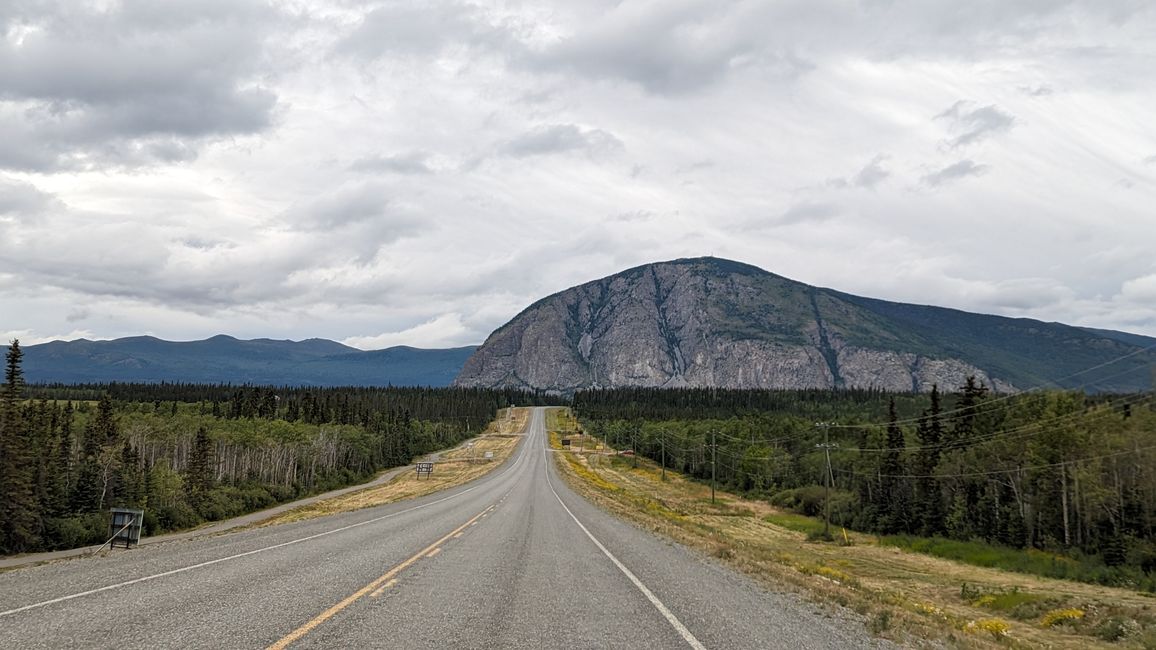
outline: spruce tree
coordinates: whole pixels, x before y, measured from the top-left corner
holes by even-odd
[[[113,416],[111,397],[105,396],[98,404],[96,416],[85,426],[81,457],[77,467],[75,484],[72,495],[72,509],[79,513],[98,511],[104,507],[106,498],[111,459],[107,458],[106,447],[115,442],[118,436],[117,425]]]
[[[882,512],[886,513],[883,522],[884,532],[889,533],[899,532],[907,529],[907,512],[908,504],[903,488],[903,480],[898,476],[903,473],[902,450],[905,445],[903,433],[897,422],[898,419],[894,397],[889,400],[889,417],[886,440],[886,448],[880,470],[882,475],[881,488],[881,497],[884,501]]]
[[[187,502],[200,513],[213,482],[213,455],[212,444],[208,436],[207,430],[203,426],[198,428],[189,457],[185,479],[185,487]]]
[[[920,477],[916,484],[916,514],[920,534],[927,536],[939,534],[945,530],[944,509],[939,481],[934,476],[940,460],[943,433],[940,415],[942,410],[938,385],[933,385],[930,397],[931,403],[930,412],[924,412],[920,420],[917,433],[919,438],[920,448],[916,455],[916,469],[914,473]]]
[[[126,440],[121,450],[120,467],[118,473],[117,490],[115,501],[123,506],[137,508],[142,507],[145,496],[144,473],[142,469],[138,451]]]
[[[5,383],[0,394],[0,553],[15,553],[33,549],[40,543],[42,520],[34,484],[35,457],[30,445],[30,431],[21,404],[24,383],[21,369],[22,351],[17,340],[13,340],[6,357]]]
[[[74,478],[73,448],[74,440],[72,431],[73,419],[73,409],[72,402],[68,401],[62,409],[60,419],[60,433],[57,452],[57,473],[55,477],[54,485],[56,510],[53,514],[62,515],[68,511],[71,497]]]

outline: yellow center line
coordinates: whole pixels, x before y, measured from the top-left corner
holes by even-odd
[[[379,589],[398,574],[431,552],[437,550],[440,545],[476,522],[491,511],[495,506],[491,505],[468,521],[388,571],[378,578],[331,607],[270,646],[268,650],[282,650],[312,631],[321,624],[364,596]]]
[[[397,578],[390,580],[369,595],[375,598],[379,596],[387,589],[397,584]]]
[[[441,547],[437,547],[439,548],[435,548],[427,553],[425,557],[429,558],[434,556],[441,552]]]

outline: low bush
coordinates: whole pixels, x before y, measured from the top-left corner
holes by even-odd
[[[61,517],[51,517],[45,519],[44,539],[47,547],[54,550],[80,547],[104,543],[108,537],[109,527],[109,519],[107,514],[97,512]]]
[[[1054,578],[1141,590],[1156,591],[1156,575],[1146,575],[1136,566],[1106,567],[1098,556],[1071,557],[1033,549],[1021,550],[980,541],[964,541],[934,537],[930,538],[906,535],[879,536],[880,544],[901,548],[974,565]]]

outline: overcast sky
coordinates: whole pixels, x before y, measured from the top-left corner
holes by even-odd
[[[639,264],[702,254],[736,259],[794,279],[868,296],[1156,335],[1156,12],[1149,0],[863,0],[455,2],[337,2],[4,0],[0,13],[0,335],[30,344],[57,338],[108,338],[144,334],[184,341],[224,333],[243,338],[329,338],[367,349],[400,344],[428,347],[474,344],[539,297]]]

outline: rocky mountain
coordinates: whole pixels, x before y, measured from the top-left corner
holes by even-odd
[[[745,264],[714,258],[696,258],[644,265],[549,296],[532,305],[496,331],[470,356],[454,384],[464,386],[515,386],[566,392],[586,387],[645,386],[657,387],[708,386],[740,388],[788,388],[871,387],[894,391],[929,390],[933,384],[955,388],[971,374],[1002,392],[1041,386],[1085,387],[1098,391],[1132,391],[1150,388],[1155,339],[1122,333],[1082,329],[1061,324],[977,314],[950,309],[882,301],[806,285]]]
[[[28,382],[86,383],[91,382],[188,382],[279,385],[448,386],[476,347],[446,349],[421,349],[403,346],[374,351],[364,351],[324,339],[310,339],[298,342],[266,339],[244,340],[220,335],[201,341],[173,342],[145,336],[103,341],[58,341],[24,347],[24,375]]]

